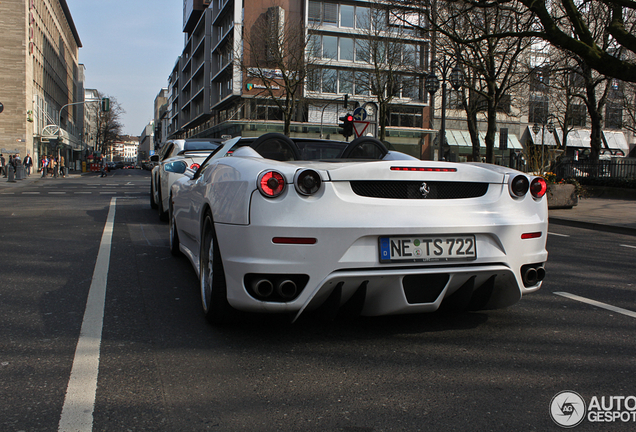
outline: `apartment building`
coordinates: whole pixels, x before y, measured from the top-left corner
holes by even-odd
[[[283,132],[283,115],[272,99],[284,95],[282,79],[278,93],[268,93],[261,78],[249,71],[255,67],[248,52],[256,45],[249,45],[261,25],[276,27],[275,33],[282,34],[290,23],[300,23],[307,43],[308,65],[312,66],[302,90],[302,101],[291,115],[290,135],[344,139],[338,132],[338,118],[358,107],[371,107],[368,111],[372,131],[377,125],[377,103],[369,87],[368,75],[373,70],[364,44],[371,39],[373,4],[367,1],[261,0],[249,2],[249,7],[236,0],[184,0],[184,20],[185,46],[168,79],[167,133],[170,138],[187,137],[257,136],[270,131]],[[401,72],[401,85],[386,109],[386,139],[401,150],[416,155],[429,157],[429,141],[435,131],[430,128],[428,95],[423,88],[423,76],[430,62],[429,37],[427,32],[417,31],[385,13],[383,24],[390,30],[400,29],[401,40],[398,48],[403,58],[408,58],[411,67]],[[416,25],[426,25],[417,14],[409,14],[407,22],[417,20]],[[281,70],[273,65],[268,72],[276,79],[280,78]]]
[[[0,5],[0,74],[3,80],[0,99],[4,109],[0,116],[0,146],[2,154],[19,153],[23,156],[28,152],[36,159],[45,154],[60,153],[68,163],[80,158],[82,147],[83,114],[78,105],[70,105],[84,100],[84,67],[78,63],[78,50],[82,45],[66,0],[2,0]],[[60,137],[60,145],[56,147],[54,139]]]

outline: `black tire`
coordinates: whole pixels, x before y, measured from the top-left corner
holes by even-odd
[[[182,255],[180,248],[180,242],[173,210],[172,200],[170,200],[169,205],[169,237],[170,251],[173,256],[178,257]]]
[[[205,216],[202,230],[199,260],[200,264],[199,269],[199,273],[201,296],[203,311],[206,318],[210,323],[216,325],[228,323],[235,317],[235,311],[229,304],[227,300],[227,289],[225,276],[221,257],[211,215],[209,213]]]
[[[168,212],[163,210],[163,202],[161,190],[161,186],[159,185],[157,192],[158,196],[157,209],[160,221],[164,222],[168,221]]]
[[[154,184],[151,178],[150,191],[150,205],[151,209],[157,209],[157,203],[155,202],[154,191]]]

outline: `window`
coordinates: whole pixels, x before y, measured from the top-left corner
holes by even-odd
[[[334,36],[323,36],[323,45],[322,56],[323,58],[336,60],[338,52],[338,38]]]
[[[623,113],[622,106],[618,104],[609,102],[606,107],[605,118],[605,127],[609,129],[621,129],[623,125],[622,119]]]
[[[354,6],[348,5],[340,5],[340,27],[353,28],[354,26]]]
[[[337,70],[333,69],[322,69],[322,86],[321,88],[323,93],[337,93]]]
[[[355,95],[369,95],[369,84],[370,78],[368,73],[362,72],[355,72]]]
[[[396,127],[413,127],[422,128],[422,108],[402,106],[389,106],[388,125]]]
[[[353,71],[345,71],[343,70],[339,72],[339,94],[353,94],[354,82],[354,75]]]
[[[360,39],[356,39],[355,44],[355,61],[360,62],[369,63],[370,59],[368,45],[366,41]]]
[[[533,70],[530,75],[530,91],[546,91],[549,83],[549,69],[545,66],[543,67],[538,67]]]
[[[309,1],[308,18],[309,23],[318,23],[318,25],[321,21],[321,2],[317,1]]]
[[[354,40],[351,38],[346,38],[342,37],[344,38],[340,38],[340,60],[345,61],[354,61]]]
[[[359,29],[370,29],[370,9],[365,7],[355,7],[355,27]]]
[[[529,123],[543,123],[544,119],[546,119],[549,113],[548,108],[548,100],[547,96],[541,95],[531,95],[529,103],[529,107],[528,120]]]
[[[585,104],[571,104],[568,106],[567,121],[567,126],[573,126],[584,127],[586,124],[587,112]]]
[[[338,4],[332,3],[324,3],[323,6],[324,14],[322,24],[330,26],[338,26]]]

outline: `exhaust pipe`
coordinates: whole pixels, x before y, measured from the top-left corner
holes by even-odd
[[[536,269],[532,267],[528,267],[530,268],[527,268],[523,275],[524,284],[527,286],[531,286],[535,285],[538,281],[538,273]]]
[[[272,295],[274,291],[274,287],[271,281],[264,279],[255,280],[252,284],[252,289],[257,295],[261,297],[266,298]]]
[[[290,299],[296,296],[298,291],[296,283],[293,280],[285,279],[278,282],[276,286],[276,291],[280,297],[286,299]]]
[[[546,275],[546,271],[544,267],[542,266],[537,268],[537,277],[538,281],[542,281],[545,277]]]

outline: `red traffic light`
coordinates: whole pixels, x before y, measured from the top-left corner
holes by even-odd
[[[353,122],[354,119],[352,115],[347,115],[346,117],[346,121],[349,122]]]

